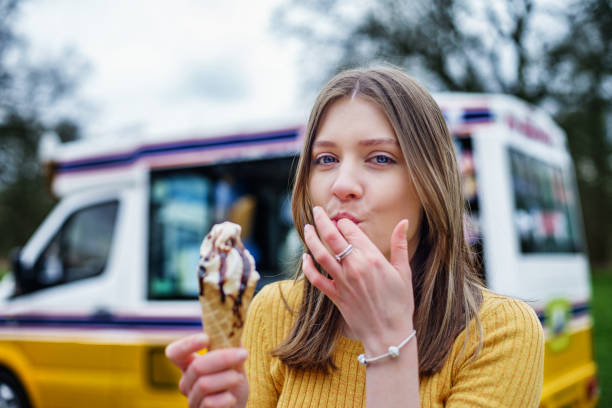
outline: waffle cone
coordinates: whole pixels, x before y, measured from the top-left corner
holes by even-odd
[[[209,350],[231,347],[240,347],[242,333],[246,319],[246,315],[248,307],[253,297],[255,289],[255,285],[248,286],[242,296],[241,306],[235,307],[235,296],[225,296],[225,301],[223,302],[218,286],[219,285],[203,282],[204,296],[199,297],[202,313],[203,330],[210,337],[210,345]]]

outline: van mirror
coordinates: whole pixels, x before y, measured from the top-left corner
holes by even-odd
[[[21,270],[22,270],[22,265],[20,260],[21,248],[22,247],[18,247],[11,250],[10,255],[11,269],[12,271],[14,276],[15,276],[19,275]]]
[[[23,277],[22,275],[23,271],[23,265],[21,262],[20,257],[21,251],[21,247],[18,247],[11,250],[10,255],[11,268],[15,285],[14,290],[12,295],[13,297],[19,295],[21,292]]]
[[[28,279],[31,280],[31,272],[31,268],[25,267],[20,258],[22,248],[15,248],[10,252],[11,268],[12,272],[15,283],[15,287],[14,291],[12,295],[14,297],[22,294],[27,286]]]

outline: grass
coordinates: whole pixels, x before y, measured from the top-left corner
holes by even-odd
[[[592,310],[594,321],[594,333],[595,355],[598,366],[598,375],[601,393],[600,407],[612,407],[612,347],[610,347],[612,340],[612,269],[605,270],[594,270],[591,276],[593,287]]]
[[[2,280],[5,274],[6,275],[9,271],[10,270],[2,269],[0,268],[0,280]]]

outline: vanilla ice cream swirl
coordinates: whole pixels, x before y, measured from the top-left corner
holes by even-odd
[[[241,233],[240,225],[226,221],[215,225],[203,240],[200,250],[200,260],[198,268],[198,275],[200,286],[200,296],[204,295],[204,288],[203,281],[208,283],[217,285],[223,301],[226,296],[231,296],[238,301],[248,285],[255,285],[259,278],[259,274],[255,269],[255,260],[243,244],[240,237]]]

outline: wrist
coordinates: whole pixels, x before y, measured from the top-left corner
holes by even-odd
[[[412,330],[409,335],[396,345],[392,345],[388,346],[386,351],[383,353],[372,355],[367,352],[362,354],[358,356],[358,360],[362,365],[367,366],[368,364],[376,362],[385,359],[397,359],[400,355],[401,350],[411,342],[414,341],[416,344],[416,339],[413,338],[416,336],[416,330]]]
[[[408,323],[392,330],[388,330],[384,332],[377,332],[371,331],[366,333],[366,335],[362,337],[361,341],[364,347],[365,353],[368,356],[379,355],[387,352],[390,346],[396,346],[409,336],[414,329],[412,322]]]

